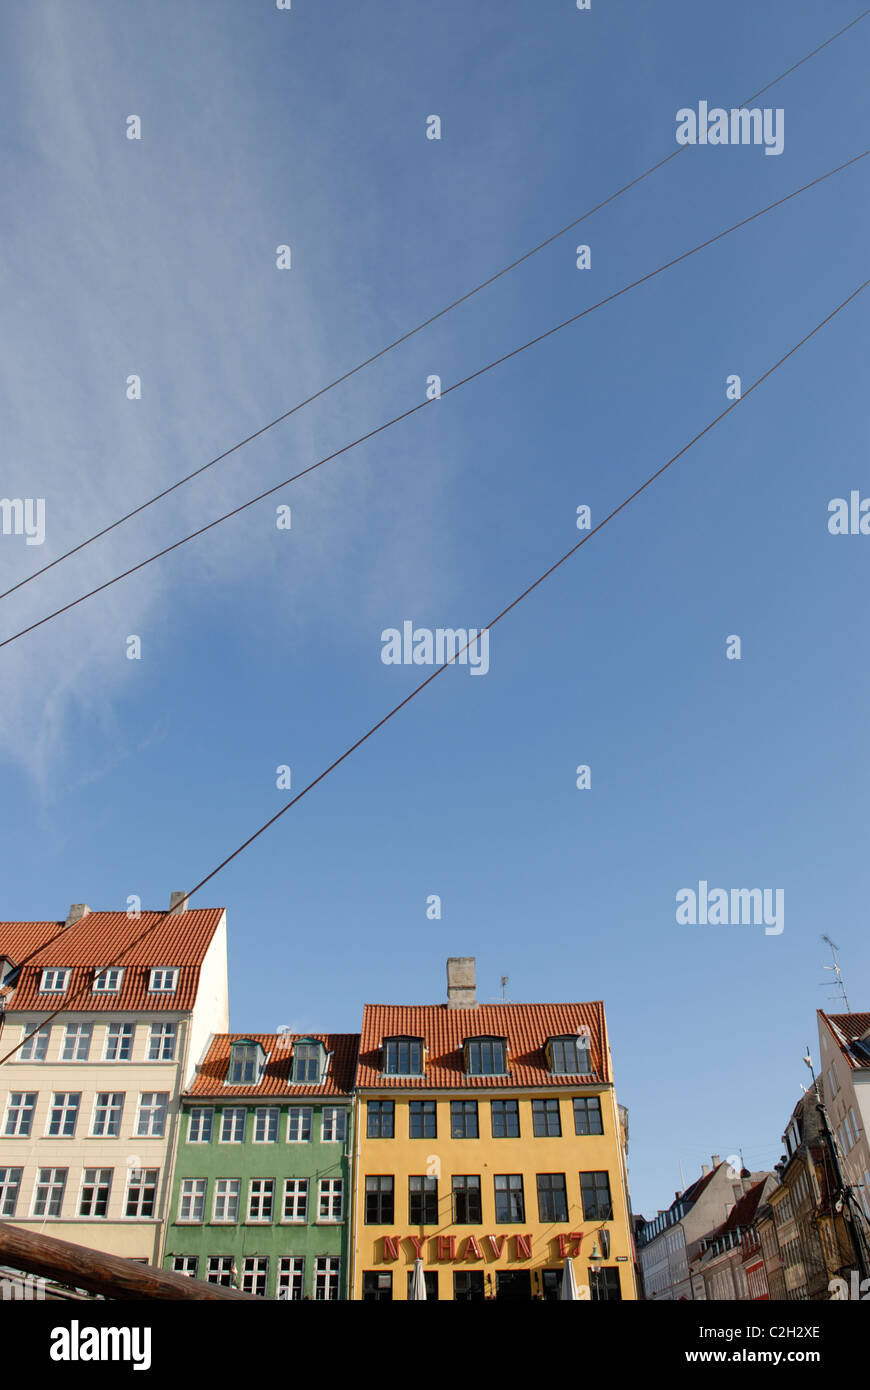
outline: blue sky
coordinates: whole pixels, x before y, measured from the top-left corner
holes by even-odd
[[[362,1002],[441,1001],[448,954],[477,955],[479,998],[524,1000],[605,999],[619,1099],[630,1108],[632,1201],[649,1215],[715,1152],[767,1167],[806,1074],[799,1060],[826,1000],[824,931],[838,943],[853,1007],[868,1005],[866,537],[828,534],[828,500],[870,488],[867,472],[868,305],[862,297],[493,632],[487,676],[451,669],[205,889],[197,905],[228,907],[233,1028],[358,1028]],[[671,152],[678,108],[741,102],[859,12],[844,0],[738,0],[725,11],[682,0],[647,6],[600,0],[582,14],[570,0],[344,4],[336,0],[191,4],[33,1],[3,17],[2,395],[4,495],[46,498],[46,544],[0,536],[4,589],[354,365]],[[69,904],[167,906],[284,803],[275,768],[288,763],[298,790],[429,672],[380,662],[383,628],[480,626],[577,540],[576,506],[588,503],[595,523],[725,406],[726,376],[753,381],[868,275],[865,163],[811,191],[1,652],[3,918],[62,918]],[[131,523],[0,604],[3,637],[418,401],[432,373],[449,383],[867,147],[867,20],[760,99],[785,111],[785,150],[772,158],[756,146],[694,148],[430,329]],[[712,887],[784,889],[786,928],[677,926],[674,895],[705,878]],[[292,505],[292,530],[275,528],[275,503]],[[727,635],[742,636],[742,660],[725,660]],[[124,138],[128,114],[142,117],[142,141]],[[275,268],[277,245],[292,246],[293,270]],[[576,270],[577,243],[592,246],[591,270]],[[142,375],[142,400],[125,399],[129,374]],[[441,115],[442,140],[424,138],[428,115]],[[125,658],[128,635],[141,636],[142,660]],[[427,920],[426,896],[438,893],[443,918]],[[592,767],[591,789],[574,786],[579,763]]]

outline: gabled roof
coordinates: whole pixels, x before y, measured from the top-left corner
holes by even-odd
[[[870,1069],[870,1013],[854,1013],[830,1015],[819,1009],[818,1015],[825,1023],[843,1055],[852,1069]]]
[[[132,1010],[185,1011],[193,1008],[203,959],[226,909],[210,908],[175,912],[144,912],[134,920],[121,911],[92,911],[65,929],[60,921],[0,922],[0,953],[21,961],[30,956],[7,999],[8,1014],[22,1011],[47,1013],[59,1009],[72,1012],[112,1012]],[[124,970],[120,991],[94,994],[92,986],[95,971],[115,963]],[[177,989],[168,993],[149,993],[149,971],[155,967],[178,967]],[[40,993],[41,977],[44,968],[70,968],[71,973],[65,993]]]
[[[681,1205],[688,1207],[694,1205],[717,1173],[724,1166],[721,1162],[706,1173],[694,1181],[671,1206],[675,1207]]]
[[[767,1175],[762,1181],[757,1182],[745,1192],[735,1204],[727,1219],[716,1231],[715,1236],[721,1236],[752,1224],[763,1197],[769,1179]]]
[[[228,1100],[249,1098],[292,1099],[298,1097],[337,1096],[348,1097],[352,1091],[359,1047],[359,1035],[307,1033],[303,1034],[274,1034],[239,1033],[215,1035],[185,1099],[208,1097]],[[228,1073],[232,1045],[238,1042],[258,1043],[268,1058],[258,1085],[227,1086],[225,1082]],[[291,1080],[293,1046],[298,1041],[322,1043],[329,1057],[328,1072],[321,1084],[294,1084]]]
[[[603,1002],[588,1003],[534,1004],[492,1004],[466,1008],[437,1005],[364,1005],[357,1087],[392,1089],[495,1089],[576,1085],[611,1080],[607,1052]],[[589,1031],[592,1072],[585,1076],[552,1075],[547,1065],[544,1048],[549,1038],[573,1035],[581,1028]],[[383,1075],[381,1049],[384,1038],[399,1036],[422,1037],[426,1046],[425,1075],[418,1077]],[[508,1076],[467,1075],[464,1068],[463,1044],[466,1039],[483,1036],[506,1038]]]

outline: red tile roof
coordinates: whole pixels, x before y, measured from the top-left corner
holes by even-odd
[[[119,911],[93,911],[67,928],[58,921],[0,922],[0,953],[19,963],[32,956],[21,972],[17,985],[7,996],[9,1011],[51,1012],[59,1008],[65,1011],[112,1012],[127,1010],[184,1011],[193,1008],[202,961],[226,909],[212,908],[175,912],[144,912],[136,920]],[[116,963],[124,969],[119,992],[93,994],[94,971]],[[71,967],[71,975],[64,994],[39,992],[42,969],[49,967]],[[149,970],[154,967],[178,967],[179,973],[176,989],[170,993],[149,993]]]
[[[867,1069],[870,1065],[870,1038],[865,1037],[870,1031],[870,1013],[852,1013],[836,1015],[830,1015],[819,1009],[818,1014],[825,1022],[843,1054],[852,1069]],[[859,1048],[854,1046],[860,1042]]]
[[[727,1219],[716,1231],[715,1236],[719,1236],[752,1224],[761,1201],[768,1181],[768,1176],[757,1182],[745,1192],[735,1204]]]
[[[310,1033],[306,1034],[280,1034],[233,1033],[215,1035],[186,1097],[219,1097],[228,1099],[252,1097],[288,1098],[304,1096],[349,1096],[352,1091],[359,1047],[359,1035]],[[263,1075],[258,1085],[226,1086],[224,1082],[228,1072],[231,1044],[238,1041],[258,1042],[268,1056]],[[294,1084],[290,1081],[293,1044],[298,1040],[310,1040],[323,1042],[330,1059],[326,1078],[320,1085]]]
[[[490,1004],[469,1008],[450,1008],[445,1004],[428,1006],[366,1005],[364,1009],[357,1082],[357,1087],[394,1089],[429,1088],[480,1089],[553,1086],[611,1080],[607,1052],[603,1002],[587,1003],[531,1004]],[[543,1047],[549,1038],[575,1034],[580,1026],[588,1030],[591,1038],[592,1075],[572,1077],[552,1075],[547,1065]],[[384,1076],[381,1070],[381,1045],[385,1037],[406,1036],[423,1038],[426,1048],[424,1077]],[[468,1076],[464,1070],[463,1041],[478,1036],[506,1037],[508,1076]]]

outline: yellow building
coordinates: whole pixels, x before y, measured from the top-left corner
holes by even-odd
[[[448,960],[448,1003],[437,1006],[365,1006],[357,1083],[352,1297],[368,1301],[409,1298],[417,1259],[422,1261],[427,1298],[445,1300],[558,1298],[566,1261],[570,1258],[581,1298],[630,1300],[636,1297],[622,1113],[616,1103],[603,1003],[478,1005],[472,957]]]

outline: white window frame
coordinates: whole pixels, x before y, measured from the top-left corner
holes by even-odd
[[[58,1138],[74,1138],[77,1127],[81,1104],[81,1092],[57,1091],[53,1092],[46,1119],[45,1137]],[[65,1132],[71,1115],[72,1126],[69,1132]]]
[[[252,1142],[256,1144],[276,1143],[278,1139],[279,1111],[278,1107],[265,1106],[256,1108],[254,1112],[254,1131]],[[266,1131],[266,1138],[257,1138],[257,1131],[260,1125],[260,1115],[266,1117],[263,1126]],[[270,1138],[270,1131],[273,1131]]]
[[[64,993],[69,985],[70,968],[46,968],[42,970],[39,993]]]
[[[341,1290],[340,1286],[341,1266],[340,1258],[336,1256],[318,1256],[315,1260],[314,1301],[336,1301],[340,1299]],[[334,1297],[330,1295],[330,1277],[334,1272],[335,1278],[335,1290]],[[328,1296],[324,1298],[319,1296],[322,1290]]]
[[[31,1209],[31,1217],[38,1217],[42,1219],[58,1219],[62,1214],[69,1169],[65,1168],[52,1167],[50,1168],[38,1168],[34,1185]],[[49,1210],[59,1189],[57,1200],[58,1209],[55,1213]],[[45,1197],[42,1201],[42,1210],[39,1210],[41,1189],[47,1189]],[[42,1175],[47,1173],[51,1176],[45,1180]]]
[[[206,1281],[228,1287],[234,1287],[235,1267],[234,1255],[213,1255],[207,1256],[206,1273]]]
[[[79,1217],[95,1220],[107,1220],[109,1215],[109,1208],[114,1171],[113,1169],[100,1167],[90,1168],[85,1167],[82,1171],[78,1202],[76,1212]],[[102,1216],[93,1210],[99,1198],[98,1193],[105,1188],[106,1211]],[[82,1210],[84,1203],[84,1193],[86,1187],[91,1187],[93,1191],[90,1204],[91,1210],[87,1212]],[[88,1181],[87,1173],[94,1173],[94,1180]]]
[[[11,1165],[0,1167],[0,1219],[14,1218],[20,1194],[24,1168]]]
[[[275,1178],[255,1177],[249,1179],[248,1198],[246,1220],[246,1224],[255,1224],[262,1225],[273,1224],[274,1214]],[[269,1215],[253,1215],[254,1207],[261,1212],[268,1201]]]
[[[3,1128],[3,1137],[30,1137],[38,1101],[39,1092],[11,1091],[8,1096]],[[14,1127],[10,1129],[10,1122],[14,1112],[15,1116]],[[26,1129],[21,1123],[26,1116],[27,1122]],[[17,1101],[12,1103],[17,1096]]]
[[[114,1063],[132,1061],[135,1039],[135,1025],[130,1021],[110,1022],[107,1027],[104,1045],[103,1060]],[[116,1056],[110,1056],[110,1048],[114,1041]],[[125,1057],[116,1054],[126,1049],[129,1054]]]
[[[231,1045],[226,1084],[230,1086],[255,1086],[259,1084],[265,1067],[265,1058],[262,1047],[256,1043],[239,1041]],[[235,1075],[236,1071],[242,1071],[242,1076]],[[245,1075],[250,1069],[250,1075]]]
[[[202,1225],[204,1220],[208,1180],[204,1177],[188,1177],[181,1180],[179,1190],[178,1210],[176,1219],[176,1223],[180,1225]]]
[[[178,1041],[178,1023],[173,1021],[150,1022],[148,1042],[146,1052],[146,1060],[150,1062],[174,1062],[176,1058]],[[167,1056],[167,1044],[171,1045]]]
[[[89,1061],[93,1034],[93,1024],[88,1022],[69,1022],[65,1025],[59,1060],[63,1062]]]
[[[313,1121],[313,1106],[291,1105],[288,1110],[286,1139],[288,1143],[308,1143],[312,1141]],[[296,1134],[292,1132],[294,1128],[303,1130],[307,1128],[307,1134]]]
[[[243,1143],[245,1139],[247,1126],[247,1107],[241,1106],[222,1107],[219,1142],[227,1144]],[[238,1117],[240,1113],[242,1117],[241,1124],[241,1132],[238,1137],[225,1138],[225,1129],[229,1127],[233,1136],[238,1125]],[[227,1123],[230,1116],[233,1118]]]
[[[282,1223],[302,1225],[307,1223],[310,1180],[307,1176],[306,1177],[285,1178],[282,1205]],[[288,1215],[288,1207],[293,1215]]]
[[[176,991],[179,972],[178,967],[155,967],[150,970],[149,983],[149,993],[171,993]]]
[[[214,1184],[212,1211],[212,1224],[231,1225],[238,1225],[241,1196],[241,1178],[216,1178]],[[223,1209],[223,1213],[219,1215],[219,1208]]]
[[[321,1121],[321,1142],[333,1142],[340,1143],[345,1141],[347,1132],[347,1108],[343,1106],[326,1106],[322,1108]],[[327,1117],[330,1121],[329,1130],[327,1134]]]
[[[276,1298],[288,1301],[300,1301],[304,1298],[305,1256],[279,1256],[276,1289]],[[298,1289],[294,1290],[294,1283],[298,1276]],[[295,1291],[296,1297],[292,1298]]]
[[[243,1256],[240,1288],[244,1291],[262,1297],[266,1296],[268,1288],[269,1264],[269,1257],[261,1255]],[[256,1286],[261,1283],[263,1285],[261,1290]]]
[[[214,1126],[214,1108],[209,1106],[191,1106],[188,1112],[188,1123],[187,1142],[193,1144],[207,1144],[211,1142]],[[203,1137],[203,1128],[207,1128],[207,1134]],[[195,1127],[194,1120],[198,1121]]]
[[[161,1138],[165,1137],[166,1123],[168,1116],[169,1092],[140,1092],[137,1110],[135,1137],[150,1137]],[[156,1118],[160,1120],[160,1128],[154,1128]],[[143,1120],[147,1115],[147,1127],[143,1128]],[[146,1104],[145,1096],[155,1098]]]
[[[186,1277],[196,1279],[198,1270],[198,1257],[194,1255],[173,1255],[173,1261],[172,1272],[184,1275]]]
[[[46,1058],[51,1031],[51,1024],[38,1024],[34,1021],[24,1025],[21,1037],[29,1039],[22,1044],[13,1060],[37,1062],[44,1062]],[[28,1038],[28,1033],[33,1035]]]
[[[344,1185],[342,1177],[334,1178],[320,1178],[318,1185],[318,1224],[340,1224],[344,1218]]]
[[[120,1138],[121,1127],[126,1096],[124,1092],[95,1092],[90,1133],[91,1137],[104,1138]],[[98,1115],[101,1110],[105,1112],[103,1119],[102,1127],[98,1127]],[[100,1104],[100,1096],[108,1096],[108,1103],[104,1105]]]
[[[157,1220],[156,1212],[158,1208],[160,1168],[131,1168],[128,1173],[127,1185],[124,1198],[124,1217],[129,1220]],[[143,1215],[142,1208],[145,1203],[145,1194],[147,1190],[153,1188],[153,1210],[151,1215]],[[139,1188],[136,1201],[137,1210],[131,1214],[127,1212],[131,1194],[134,1188]],[[148,1177],[153,1174],[153,1178]]]
[[[92,992],[101,994],[110,993],[119,993],[124,973],[124,968],[115,966],[102,968],[95,971],[93,983]]]

